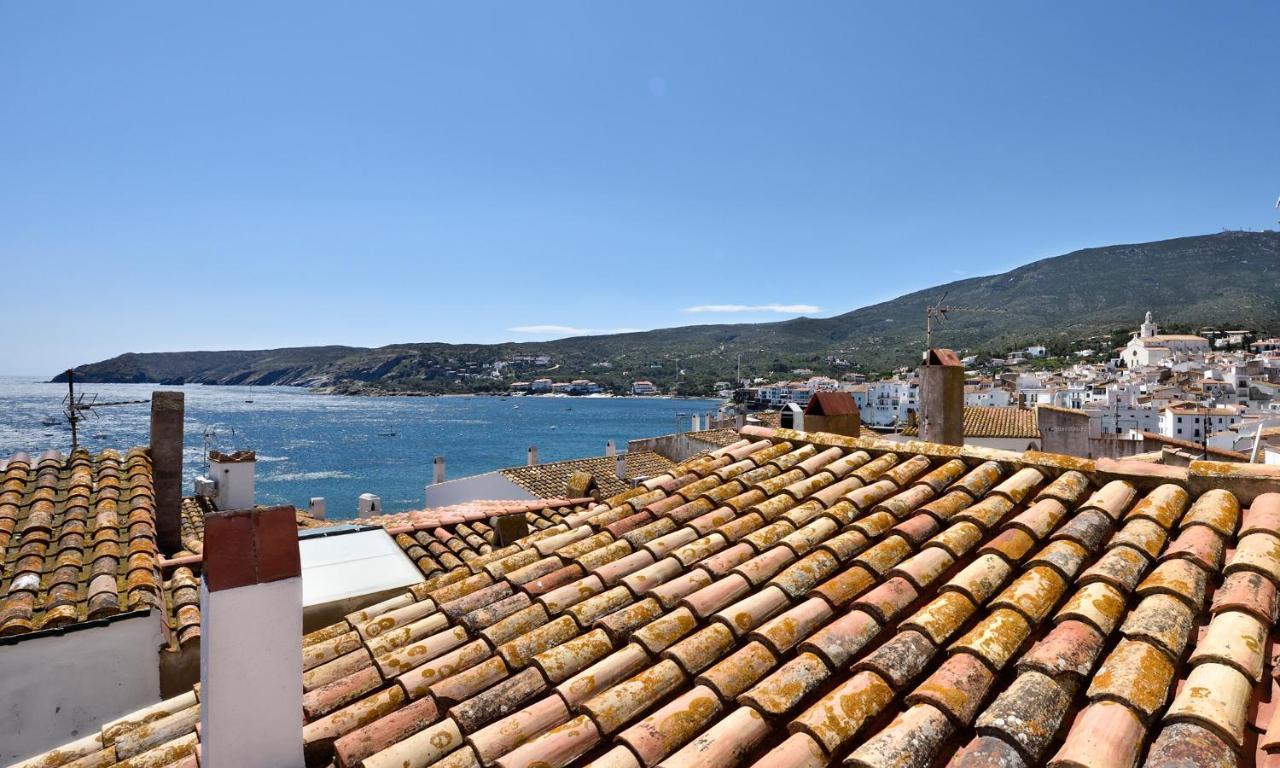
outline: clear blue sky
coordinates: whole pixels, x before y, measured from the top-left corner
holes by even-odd
[[[1275,225],[1280,182],[1280,5],[1273,3],[448,3],[49,3],[0,1],[0,256],[5,340],[0,372],[43,374],[128,351],[552,338],[569,332],[833,314],[962,276],[990,273],[1080,247]]]

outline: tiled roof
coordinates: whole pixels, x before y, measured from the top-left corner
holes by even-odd
[[[814,392],[806,407],[805,414],[813,414],[830,416],[845,415],[850,415],[858,413],[858,408],[850,393],[846,392],[823,392]]]
[[[714,429],[695,431],[686,433],[689,437],[721,447],[737,442],[740,438],[736,430],[729,428],[716,428]]]
[[[1135,337],[1134,340],[1143,345],[1149,345],[1172,341],[1198,341],[1207,343],[1207,339],[1200,336],[1188,334],[1159,334],[1146,337]]]
[[[299,527],[311,529],[355,524],[385,527],[397,544],[427,578],[458,568],[493,551],[497,541],[494,529],[487,522],[493,515],[524,514],[532,532],[558,525],[565,515],[583,511],[582,500],[551,500],[544,502],[501,501],[478,501],[438,508],[351,519],[318,520],[300,512],[297,516]],[[164,585],[171,644],[181,647],[200,636],[199,562],[176,566]],[[183,518],[184,543],[191,551],[202,552],[203,515],[215,509],[207,499],[191,497],[184,499]],[[200,531],[200,539],[186,539],[187,526]]]
[[[1019,438],[1034,439],[1040,437],[1035,409],[1028,408],[993,406],[969,406],[964,408],[963,425],[965,437],[976,438]],[[918,435],[918,424],[911,424],[903,429],[902,435]]]
[[[615,457],[603,456],[545,463],[499,470],[508,479],[542,499],[565,496],[567,481],[574,472],[589,472],[594,476],[597,487],[603,496],[611,496],[625,491],[630,487],[629,483],[616,477]],[[673,464],[668,459],[652,451],[636,451],[624,453],[626,478],[652,477],[668,471]]]
[[[750,417],[759,421],[760,425],[768,427],[776,428],[780,426],[780,412],[776,411],[763,411],[750,414]],[[880,434],[863,423],[860,427],[860,436],[875,438]]]
[[[183,549],[178,555],[189,553],[199,553],[203,552],[204,517],[217,510],[212,500],[206,497],[194,496],[183,498],[181,507],[180,532]],[[302,510],[296,510],[296,521],[299,528],[303,529],[326,525],[325,521],[315,519]]]
[[[4,567],[0,577],[0,635],[7,636],[71,625],[157,605],[160,592],[151,467],[146,452],[136,448],[123,457],[113,450],[94,455],[82,450],[68,456],[49,451],[34,463],[26,453],[13,456],[0,473],[0,547]]]
[[[781,414],[777,411],[762,411],[750,414],[749,417],[758,421],[761,425],[769,427],[779,427]]]
[[[1165,410],[1177,414],[1182,414],[1196,416],[1202,415],[1213,416],[1240,416],[1240,410],[1232,407],[1219,407],[1211,408],[1203,407],[1193,403],[1187,403],[1178,405],[1170,405]]]
[[[706,767],[1021,765],[1135,766],[1270,764],[1280,739],[1269,631],[1276,619],[1280,562],[1280,472],[1203,461],[1186,468],[753,428],[730,450],[688,461],[647,485],[575,514],[512,545],[464,563],[304,639],[304,740],[316,764],[356,765]],[[51,766],[84,757],[93,765],[183,759],[195,746],[196,697],[186,695],[63,748]]]

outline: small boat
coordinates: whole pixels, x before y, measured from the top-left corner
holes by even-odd
[[[254,403],[254,400],[250,399],[246,399],[245,401],[244,399],[244,403],[248,403],[250,404]]]
[[[54,426],[58,425],[59,421],[57,418],[50,416],[44,418],[41,423],[44,426]]]
[[[393,437],[397,436],[397,432],[381,432],[376,435],[382,437]]]

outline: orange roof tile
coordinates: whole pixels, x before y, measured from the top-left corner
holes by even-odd
[[[541,498],[553,498],[565,495],[568,478],[575,472],[589,472],[594,476],[597,488],[607,497],[624,491],[630,487],[628,481],[617,478],[615,457],[601,456],[545,463],[499,470],[506,478]],[[624,457],[626,479],[656,476],[668,470],[674,464],[664,457],[652,451],[637,451],[619,454]]]
[[[24,453],[10,458],[3,467],[0,489],[0,547],[4,567],[0,579],[0,635],[7,636],[66,626],[158,605],[161,586],[157,557],[151,466],[145,451],[133,449],[123,459],[117,451],[104,451],[95,456],[82,449],[67,457],[53,450],[34,462]]]
[[[1034,439],[1041,437],[1038,427],[1036,410],[1011,406],[966,406],[964,410],[964,436],[971,438],[1021,438]],[[911,436],[918,435],[918,424],[911,424],[903,429],[902,434]]]
[[[1203,765],[1271,760],[1280,753],[1280,720],[1266,703],[1278,692],[1268,634],[1276,619],[1280,559],[1280,471],[1202,462],[1186,468],[751,428],[737,444],[674,467],[645,485],[568,515],[511,546],[461,562],[379,605],[368,607],[304,638],[304,739],[317,760],[345,765],[415,764],[525,766],[770,766],[944,764],[951,758],[1008,765],[1105,764],[1117,755],[1150,757],[1153,763]],[[90,756],[97,766],[131,757],[125,735],[155,712],[125,718],[126,727],[65,747],[48,765]],[[193,717],[166,731],[169,757],[195,748]],[[190,712],[192,697],[161,705],[165,712]]]

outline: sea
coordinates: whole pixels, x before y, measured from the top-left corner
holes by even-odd
[[[325,497],[328,517],[353,517],[361,493],[377,493],[388,513],[422,507],[424,486],[432,481],[434,456],[444,456],[447,480],[525,463],[529,446],[536,446],[539,462],[603,455],[608,439],[624,451],[628,440],[690,429],[691,416],[717,410],[719,400],[648,398],[444,396],[432,397],[369,397],[313,394],[302,388],[288,387],[127,384],[88,384],[76,387],[86,403],[127,403],[92,408],[79,426],[80,444],[89,450],[147,445],[150,406],[127,401],[146,400],[156,389],[176,389],[185,392],[184,493],[191,493],[193,478],[205,472],[207,451],[255,450],[257,454],[256,500],[264,504],[289,503],[305,508],[311,497]],[[62,415],[66,386],[28,377],[0,377],[0,459],[22,450],[35,456],[48,449],[70,450],[70,432]]]

